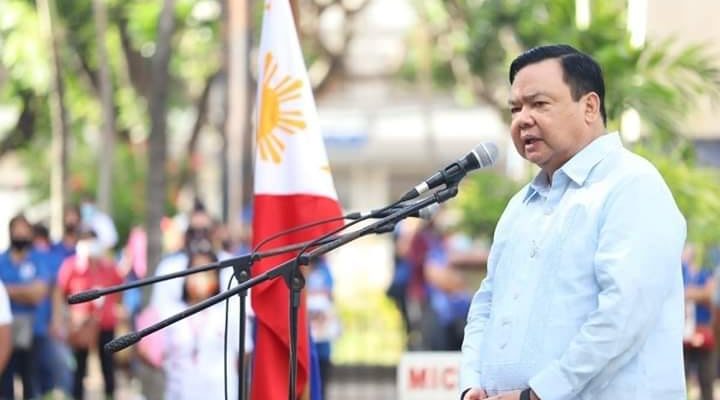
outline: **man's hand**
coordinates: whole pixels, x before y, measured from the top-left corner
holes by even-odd
[[[514,390],[516,391],[506,392],[502,393],[495,396],[490,397],[486,397],[487,400],[519,400],[521,392],[520,390]]]
[[[477,388],[472,388],[465,394],[462,400],[483,400],[488,398],[486,393],[483,389]]]

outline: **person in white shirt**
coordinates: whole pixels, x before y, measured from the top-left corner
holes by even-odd
[[[0,373],[3,371],[8,361],[12,351],[12,346],[11,329],[12,317],[8,295],[2,281],[0,281]]]
[[[165,371],[166,382],[165,389],[165,398],[176,400],[205,398],[210,399],[224,399],[223,364],[217,361],[225,359],[224,346],[225,308],[217,305],[179,321],[141,341],[139,351],[142,358],[154,364],[159,361]],[[183,279],[181,299],[175,302],[166,302],[162,308],[155,308],[157,320],[166,318],[220,292],[219,272],[215,270],[190,275]],[[228,372],[228,398],[237,398],[238,366],[240,359],[240,351],[238,347],[238,313],[232,303],[229,311],[227,368]],[[214,253],[191,253],[190,260],[190,268],[208,264],[216,260]],[[252,335],[246,329],[244,353],[249,353],[253,349]]]

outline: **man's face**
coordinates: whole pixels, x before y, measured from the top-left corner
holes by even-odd
[[[32,245],[33,233],[32,226],[24,221],[17,221],[11,226],[10,231],[10,239],[12,248],[19,251],[23,251],[27,249]]]
[[[586,120],[586,95],[577,101],[573,101],[570,88],[563,80],[563,69],[558,59],[549,59],[525,66],[518,72],[512,85],[509,104],[512,116],[510,130],[515,147],[522,157],[537,165],[550,175],[572,157],[587,143],[588,127]]]
[[[64,221],[63,221],[65,225],[71,225],[78,226],[80,222],[80,216],[76,210],[74,209],[67,209],[65,212],[64,217]]]

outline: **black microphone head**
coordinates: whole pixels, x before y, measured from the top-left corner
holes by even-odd
[[[94,300],[101,296],[100,291],[96,289],[93,289],[86,291],[75,294],[66,299],[69,304],[76,304]]]
[[[493,142],[486,142],[478,145],[469,153],[463,159],[465,165],[466,171],[468,171],[480,168],[485,168],[493,165],[496,161],[498,153],[498,148]]]
[[[132,345],[138,342],[142,337],[138,332],[132,332],[108,342],[104,347],[104,351],[114,353]]]

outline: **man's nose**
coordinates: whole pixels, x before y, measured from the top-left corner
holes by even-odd
[[[516,113],[515,117],[514,122],[519,128],[524,129],[528,128],[534,124],[534,119],[530,111],[527,107],[523,107]]]

